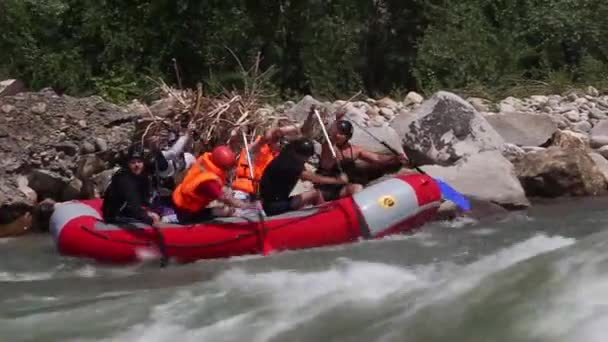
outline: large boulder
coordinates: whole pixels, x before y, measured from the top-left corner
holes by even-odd
[[[30,172],[27,178],[28,180],[28,187],[32,188],[41,199],[49,198],[61,201],[65,201],[79,198],[82,187],[82,181],[76,178],[69,179],[51,171],[38,169],[35,169]]]
[[[591,144],[593,148],[599,148],[603,146],[608,145],[608,120],[601,120],[590,130]]]
[[[589,155],[594,162],[599,171],[603,174],[606,181],[607,183],[608,181],[608,161],[606,158],[599,154],[594,152],[590,152]]]
[[[394,129],[385,123],[384,124],[372,125],[365,127],[367,131],[399,152],[404,153],[403,148],[401,145],[401,138]],[[366,150],[378,153],[389,154],[392,152],[386,147],[356,125],[354,125],[354,132],[351,141],[354,144],[364,147]]]
[[[588,155],[588,150],[570,146],[563,148],[556,146],[552,146],[543,151],[529,153],[514,161],[516,172],[528,196],[545,197],[554,197],[571,195],[576,196],[602,195],[606,193],[607,183],[604,175],[597,166],[592,157]]]
[[[418,108],[408,115],[398,117],[390,123],[402,139],[402,143],[406,151],[417,164],[429,164],[450,165],[464,157],[477,154],[484,151],[500,150],[504,143],[503,139],[473,106],[455,94],[441,91],[435,94]]]
[[[464,158],[453,166],[446,167],[437,165],[424,166],[422,169],[432,176],[443,180],[465,195],[472,197],[476,199],[495,203],[507,208],[520,208],[529,206],[529,202],[526,197],[523,189],[517,178],[512,164],[501,155],[500,151],[485,151]]]
[[[569,130],[560,130],[555,132],[550,141],[550,146],[555,146],[563,149],[582,150],[588,150],[590,145],[589,144],[589,138],[586,134],[578,132],[574,132]]]
[[[13,79],[7,79],[9,80],[0,81],[0,97],[3,96],[10,96],[18,94],[18,93],[26,91],[26,88],[23,82],[19,80]]]
[[[334,109],[332,105],[321,102],[309,95],[306,95],[302,100],[290,108],[285,111],[285,115],[292,121],[297,123],[301,123],[305,121],[309,114],[310,110],[313,106],[317,108],[322,112],[329,113],[333,113]]]
[[[544,114],[510,113],[486,115],[485,118],[506,142],[520,146],[539,146],[547,142],[558,129],[557,124],[551,120],[551,116]]]

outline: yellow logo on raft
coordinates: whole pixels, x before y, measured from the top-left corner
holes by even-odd
[[[382,207],[387,209],[392,207],[395,206],[396,202],[395,198],[393,196],[387,195],[386,196],[382,196],[379,200],[379,203]]]

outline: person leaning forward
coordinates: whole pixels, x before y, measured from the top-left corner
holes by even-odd
[[[231,216],[234,212],[234,208],[248,208],[249,205],[224,193],[223,188],[226,183],[227,174],[236,164],[236,156],[228,146],[219,146],[214,148],[212,152],[207,152],[203,154],[197,159],[196,163],[191,166],[183,180],[175,189],[172,196],[178,220],[181,224],[187,224],[196,223],[211,219],[220,216]],[[230,208],[208,208],[209,204],[216,200],[221,202]]]
[[[260,187],[260,194],[264,211],[269,215],[277,215],[288,211],[300,209],[308,205],[319,205],[325,202],[320,190],[310,190],[298,195],[290,196],[298,180],[306,180],[318,184],[338,184],[342,185],[348,183],[348,178],[344,175],[340,175],[336,177],[327,177],[319,175],[305,169],[305,163],[314,153],[314,147],[312,141],[305,139],[298,139],[285,146],[277,158],[274,159],[267,167],[262,177]]]
[[[299,134],[299,128],[295,126],[285,126],[278,128],[273,128],[266,131],[265,134],[256,138],[255,142],[249,145],[249,150],[253,166],[250,166],[247,157],[247,150],[243,147],[240,154],[237,166],[235,179],[232,184],[235,197],[244,200],[251,200],[256,197],[262,176],[267,166],[279,155],[281,148],[280,140],[287,135]],[[253,167],[253,180],[251,177],[249,167]]]

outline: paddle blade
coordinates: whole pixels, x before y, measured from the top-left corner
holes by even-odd
[[[444,199],[448,200],[454,203],[460,207],[465,211],[469,211],[471,209],[471,205],[468,199],[462,194],[456,190],[448,184],[441,180],[434,177],[434,179],[440,187],[441,192]]]

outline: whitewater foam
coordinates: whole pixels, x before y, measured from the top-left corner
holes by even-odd
[[[403,331],[412,322],[423,319],[417,316],[423,310],[441,310],[443,304],[459,300],[486,279],[523,261],[540,254],[573,244],[576,240],[559,236],[537,235],[527,240],[502,249],[465,266],[448,261],[406,266],[377,262],[356,261],[346,258],[331,259],[324,270],[308,271],[285,269],[261,272],[248,270],[231,261],[224,264],[230,268],[209,281],[193,284],[181,289],[172,288],[138,291],[132,297],[108,298],[100,308],[96,302],[63,312],[58,318],[76,317],[69,321],[99,320],[115,328],[104,333],[105,341],[249,341],[292,340],[293,336],[305,336],[319,340],[355,341],[367,337],[377,340],[403,341]],[[574,292],[570,296],[585,303],[572,314],[575,320],[587,325],[584,337],[593,342],[601,322],[589,319],[595,310],[587,294],[577,293],[581,287],[572,279],[563,293]],[[560,309],[538,321],[537,336],[542,336],[556,324],[563,324],[558,315]],[[86,266],[72,273],[85,277],[98,276],[101,270]],[[51,318],[50,313],[28,317],[29,324],[44,322]],[[341,328],[332,323],[332,317],[339,317],[345,328],[336,335],[331,332]],[[421,233],[403,239],[430,239],[433,235]],[[593,296],[604,295],[603,284],[593,291]],[[128,317],[121,318],[114,316],[130,307]],[[565,265],[562,272],[569,272],[577,267]],[[300,252],[297,257],[308,258],[311,252]],[[589,268],[585,277],[593,277],[593,268]],[[564,304],[558,302],[554,308],[561,308]],[[81,342],[89,337],[77,338]]]

